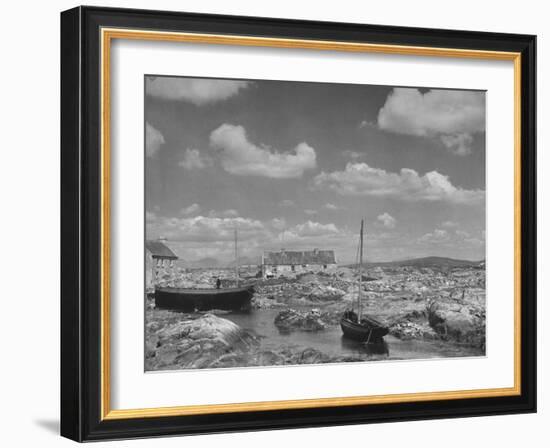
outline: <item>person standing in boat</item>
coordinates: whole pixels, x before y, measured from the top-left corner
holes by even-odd
[[[216,283],[216,289],[220,289],[221,285],[221,281],[220,278],[217,278]]]
[[[358,321],[358,317],[356,313],[351,308],[350,310],[349,308],[345,310],[343,317],[353,322],[357,322]]]

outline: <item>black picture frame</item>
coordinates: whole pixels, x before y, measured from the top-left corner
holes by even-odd
[[[61,13],[61,435],[77,441],[150,437],[155,436],[307,427],[536,412],[536,267],[536,36],[527,35],[291,20],[93,7],[78,7]],[[521,394],[514,396],[494,397],[278,410],[101,420],[101,256],[100,247],[101,227],[100,76],[100,29],[104,27],[255,36],[259,37],[352,42],[511,52],[521,53],[521,333]]]

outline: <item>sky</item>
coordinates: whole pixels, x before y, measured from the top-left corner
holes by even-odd
[[[180,258],[189,263],[207,258],[229,263],[234,255],[234,228],[238,231],[240,256],[258,260],[264,250],[334,249],[338,263],[355,262],[360,222],[364,218],[366,233],[365,259],[372,261],[400,260],[425,256],[439,256],[475,260],[485,259],[485,91],[431,89],[424,86],[406,87],[347,84],[145,76],[145,175],[146,239],[165,238]]]

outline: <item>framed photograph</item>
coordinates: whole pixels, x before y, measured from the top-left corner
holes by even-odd
[[[88,7],[79,7],[61,13],[61,167],[62,173],[61,434],[76,441],[536,412],[536,341],[535,36]]]

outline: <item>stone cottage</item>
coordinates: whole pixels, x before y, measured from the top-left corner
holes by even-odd
[[[337,266],[333,250],[319,250],[318,248],[308,251],[289,251],[282,249],[279,251],[265,251],[262,257],[262,274],[263,278],[272,278],[282,276],[291,276],[299,273],[312,272],[330,272],[335,270]]]
[[[148,240],[145,242],[146,274],[146,288],[152,288],[156,284],[160,271],[174,268],[174,263],[178,258],[174,252],[166,245],[166,239],[160,239],[158,240]]]

